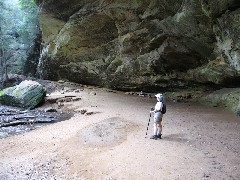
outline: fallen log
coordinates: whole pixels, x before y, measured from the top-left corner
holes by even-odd
[[[13,121],[8,123],[4,123],[0,124],[0,128],[5,127],[13,126],[22,125],[30,124],[31,125],[35,123],[52,123],[55,121],[53,120],[45,121],[47,120],[43,121],[45,120],[33,120],[29,121],[29,120],[24,121],[20,121],[16,120],[18,121]]]
[[[71,97],[69,98],[76,97],[75,95],[65,95],[65,98],[68,98]]]
[[[29,111],[12,111],[14,110],[10,111],[8,110],[6,111],[2,111],[0,112],[0,116],[7,116],[14,115],[23,114]]]
[[[32,118],[31,119],[36,118],[36,116],[25,115],[27,116],[21,116],[15,117],[12,119],[16,119],[16,120],[28,118],[28,119]]]

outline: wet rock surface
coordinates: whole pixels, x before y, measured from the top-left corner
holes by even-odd
[[[71,113],[61,113],[56,111],[52,112],[46,112],[46,110],[41,110],[37,109],[31,110],[24,110],[17,108],[5,106],[0,106],[0,138],[2,138],[17,134],[20,134],[28,131],[33,130],[42,126],[45,124],[53,123],[68,119],[73,116],[72,115]]]

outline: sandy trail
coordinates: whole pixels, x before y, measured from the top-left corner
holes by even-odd
[[[150,108],[155,105],[156,100],[151,98],[127,95],[120,92],[115,93],[107,91],[103,89],[96,89],[92,90],[86,90],[74,94],[82,98],[80,101],[65,103],[64,109],[74,109],[77,114],[69,120],[46,126],[24,134],[10,137],[4,139],[0,139],[1,146],[0,151],[0,179],[10,180],[15,179],[55,179],[59,180],[68,179],[132,179],[136,180],[157,179],[239,179],[240,175],[240,155],[239,151],[240,147],[240,118],[229,112],[216,108],[207,107],[192,103],[179,103],[167,102],[167,113],[163,119],[163,139],[159,140],[150,140],[149,137],[152,132],[152,118],[147,139],[145,136],[149,115]],[[79,113],[81,109],[86,109],[89,115]],[[90,91],[95,91],[97,95],[91,95]]]

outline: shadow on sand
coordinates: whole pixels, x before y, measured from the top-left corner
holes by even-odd
[[[181,143],[185,143],[189,142],[189,139],[184,138],[185,134],[171,134],[169,135],[163,135],[161,140],[166,141],[177,142]]]

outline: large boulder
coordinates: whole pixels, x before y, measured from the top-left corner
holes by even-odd
[[[211,83],[219,85],[232,84],[239,84],[240,71],[239,52],[240,47],[239,30],[240,3],[236,0],[214,0],[210,2],[195,0],[188,1],[164,0],[134,0],[130,1],[122,0],[108,1],[64,0],[60,1],[52,0],[44,3],[43,10],[40,16],[40,23],[43,36],[43,51],[38,68],[38,73],[41,78],[54,80],[65,79],[76,82],[104,86],[121,89],[148,88],[190,86],[196,83]]]
[[[0,103],[4,105],[14,106],[18,107],[27,108],[34,108],[42,102],[44,101],[44,98],[46,94],[46,90],[45,89],[42,85],[37,82],[29,80],[25,80],[18,85],[11,87],[5,89],[0,92]]]

